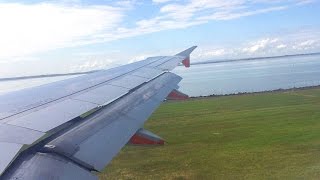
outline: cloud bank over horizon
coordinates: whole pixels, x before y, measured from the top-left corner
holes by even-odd
[[[159,51],[154,51],[150,47],[139,53],[133,52],[128,52],[124,55],[124,48],[129,49],[127,45],[120,45],[117,53],[104,53],[99,55],[99,50],[105,45],[123,40],[146,36],[150,34],[155,37],[163,38],[162,32],[181,31],[195,27],[204,27],[193,34],[210,33],[211,29],[206,27],[215,23],[236,22],[247,17],[253,17],[261,15],[304,8],[318,2],[310,0],[278,0],[274,1],[256,0],[234,0],[230,1],[218,0],[155,0],[148,2],[130,0],[116,1],[109,1],[99,3],[78,0],[74,1],[62,0],[64,1],[38,1],[31,3],[20,1],[0,1],[0,64],[4,65],[0,70],[4,73],[14,69],[8,64],[18,62],[47,61],[53,61],[50,55],[54,54],[54,58],[69,59],[79,58],[80,52],[72,53],[73,48],[83,52],[87,52],[86,58],[72,66],[75,61],[63,62],[68,68],[63,69],[71,71],[89,70],[127,63],[152,55],[159,55]],[[226,42],[222,44],[216,43],[212,45],[205,40],[204,45],[198,44],[199,48],[193,55],[197,61],[204,60],[238,57],[249,57],[312,52],[320,50],[320,28],[317,26],[293,29],[289,33],[281,30],[278,34],[263,34],[235,44],[230,45]],[[178,44],[179,38],[173,42],[174,48],[165,49],[167,44],[163,43],[157,46],[163,46],[161,53],[173,53],[185,48],[185,43]],[[167,41],[177,37],[169,37],[171,33],[167,33]],[[203,43],[199,39],[189,43]],[[225,34],[222,33],[218,36],[228,36],[227,30]],[[70,56],[66,51],[70,50]]]

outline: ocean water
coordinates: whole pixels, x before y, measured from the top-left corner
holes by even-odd
[[[307,56],[286,57],[269,59],[259,59],[255,60],[217,63],[194,65],[189,68],[185,68],[181,66],[177,67],[173,72],[184,78],[179,85],[181,91],[191,96],[209,95],[214,94],[218,95],[225,94],[230,94],[242,92],[255,92],[279,89],[286,89],[296,87],[300,87],[320,85],[320,55],[311,55]],[[55,77],[39,79],[33,79],[13,81],[4,81],[0,82],[0,95],[8,92],[52,82],[73,77],[75,76],[66,76],[64,77]]]
[[[230,94],[242,92],[256,92],[270,90],[281,89],[279,88],[286,89],[296,87],[300,87],[320,85],[320,55],[300,55],[302,56],[276,58],[270,59],[260,59],[248,61],[244,61],[204,64],[191,66],[190,68],[179,67],[174,70],[174,72],[180,75],[183,79],[180,83],[180,90],[185,93],[191,96],[209,95],[214,94],[218,95],[225,94]]]

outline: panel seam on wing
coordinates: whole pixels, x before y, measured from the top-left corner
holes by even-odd
[[[166,57],[167,56],[164,56],[159,59],[151,62],[135,69],[131,71],[125,73],[115,77],[103,82],[97,84],[84,89],[78,91],[61,97],[53,100],[51,100],[47,102],[37,106],[27,109],[24,110],[11,115],[7,116],[3,118],[0,118],[0,120],[3,120],[8,118],[13,117],[19,114],[25,113],[31,110],[36,109],[42,106],[51,104],[52,103],[56,103],[65,100],[69,97],[85,91],[90,89],[94,89],[100,86],[100,85],[107,84],[107,82],[109,82],[116,79],[129,74],[138,70],[142,68],[147,67],[152,64]]]

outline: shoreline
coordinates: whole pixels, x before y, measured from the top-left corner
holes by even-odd
[[[292,57],[307,56],[320,55],[320,52],[315,52],[314,53],[298,54],[279,55],[277,56],[268,56],[252,57],[244,58],[234,59],[216,60],[212,60],[197,62],[191,63],[191,65],[197,65],[208,64],[225,63],[236,62],[247,61],[251,61],[263,59],[267,59],[269,60],[281,58]]]
[[[241,92],[228,94],[224,94],[218,95],[219,94],[214,94],[203,96],[191,96],[190,95],[189,100],[193,99],[210,98],[217,97],[230,96],[234,96],[251,95],[258,94],[269,93],[280,92],[284,92],[300,90],[315,89],[320,88],[320,85],[315,85],[311,86],[297,87],[289,88],[285,89],[281,88],[273,90],[258,91],[254,92]]]

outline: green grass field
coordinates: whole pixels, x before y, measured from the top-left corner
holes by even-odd
[[[276,92],[197,99],[180,102],[166,102],[156,111],[146,124],[146,128],[161,136],[167,141],[166,145],[159,147],[145,147],[129,146],[125,147],[106,169],[99,175],[101,179],[320,179],[320,88],[313,89]]]

